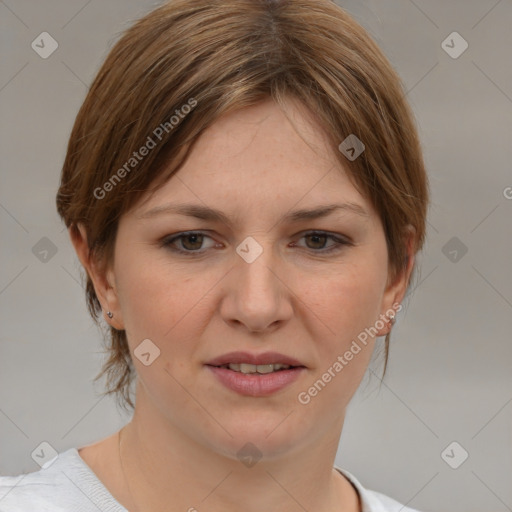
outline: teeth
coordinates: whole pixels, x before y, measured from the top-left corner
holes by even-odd
[[[264,374],[271,373],[283,369],[288,369],[291,367],[285,364],[277,364],[257,365],[242,363],[231,363],[227,365],[223,365],[224,368],[228,368],[234,371],[240,372],[246,374],[251,374],[255,373]]]

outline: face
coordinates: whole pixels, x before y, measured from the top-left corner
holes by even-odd
[[[309,447],[330,433],[339,435],[347,405],[365,373],[374,345],[375,337],[360,335],[373,326],[380,337],[390,328],[381,317],[399,299],[403,284],[388,285],[388,253],[381,221],[368,201],[359,194],[326,144],[322,131],[296,102],[288,101],[287,117],[275,103],[267,101],[221,118],[202,135],[185,165],[165,185],[122,217],[117,235],[114,260],[107,276],[112,288],[103,295],[118,327],[125,329],[139,379],[137,405],[143,404],[170,428],[219,453],[235,458],[240,447],[250,441],[265,455],[276,456]],[[250,375],[218,365],[225,363],[291,363],[292,368],[279,370],[266,364]],[[147,366],[133,354],[145,339],[145,349]],[[177,212],[176,206],[193,205],[197,210]],[[340,206],[320,215],[318,211],[333,205]],[[207,214],[206,209],[218,211],[223,216]],[[255,371],[253,366],[243,366],[244,371]],[[156,348],[161,352],[152,362]]]

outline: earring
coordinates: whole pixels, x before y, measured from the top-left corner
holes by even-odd
[[[389,321],[392,327],[394,325],[396,321],[395,316],[392,312],[388,317],[389,317]]]
[[[106,313],[109,318],[112,319],[113,317],[113,313],[112,313],[109,311]]]

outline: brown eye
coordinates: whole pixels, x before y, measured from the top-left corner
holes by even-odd
[[[297,244],[299,246],[309,250],[314,253],[323,254],[329,254],[329,253],[342,250],[346,246],[354,245],[352,242],[344,237],[342,238],[336,236],[325,232],[308,232],[300,238],[306,240],[305,245]],[[330,239],[333,242],[329,245],[326,245]]]
[[[182,245],[184,249],[192,251],[200,249],[202,245],[204,236],[199,233],[190,234],[184,235],[180,237]]]
[[[311,244],[308,244],[308,248],[313,249],[321,249],[325,248],[325,245],[329,237],[327,235],[323,234],[311,234],[305,236],[305,240],[310,240]]]
[[[178,234],[164,238],[161,242],[161,246],[177,253],[192,255],[200,255],[216,245],[214,240],[207,235],[201,232],[183,232]],[[210,240],[209,246],[205,246],[205,243]]]

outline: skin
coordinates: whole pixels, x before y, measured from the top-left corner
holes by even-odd
[[[104,319],[118,329],[126,330],[131,353],[147,337],[162,351],[149,367],[133,357],[138,376],[135,414],[122,433],[122,468],[119,461],[117,433],[79,452],[118,501],[131,510],[197,510],[298,511],[360,511],[357,492],[333,467],[347,406],[362,379],[374,347],[374,338],[306,405],[299,404],[297,394],[308,389],[349,348],[353,340],[403,298],[414,263],[413,235],[406,240],[409,254],[408,268],[391,283],[386,241],[381,221],[368,200],[360,195],[325,142],[325,134],[299,103],[288,100],[286,114],[270,100],[224,116],[203,133],[187,162],[165,185],[121,216],[113,261],[104,272],[88,255],[84,229],[72,239],[79,258],[93,280],[100,303],[115,316]],[[205,366],[206,361],[236,349],[255,353],[275,351],[297,358],[308,368],[293,384],[268,397],[246,397],[225,388]],[[192,203],[222,210],[232,224],[165,213],[145,218],[143,213],[167,203]],[[278,223],[281,216],[293,210],[335,203],[356,203],[366,210],[366,216],[342,209],[325,218]],[[200,230],[206,234],[202,242],[189,238],[175,241],[172,247],[199,252],[200,256],[180,255],[159,241],[186,230]],[[236,247],[250,235],[262,246],[263,253],[250,265],[236,253]],[[237,451],[249,441],[262,453],[262,459],[250,469],[238,461]],[[311,230],[322,230],[351,242],[328,254],[325,250],[335,245],[333,239],[305,237]],[[388,322],[376,335],[383,336],[391,329]]]

